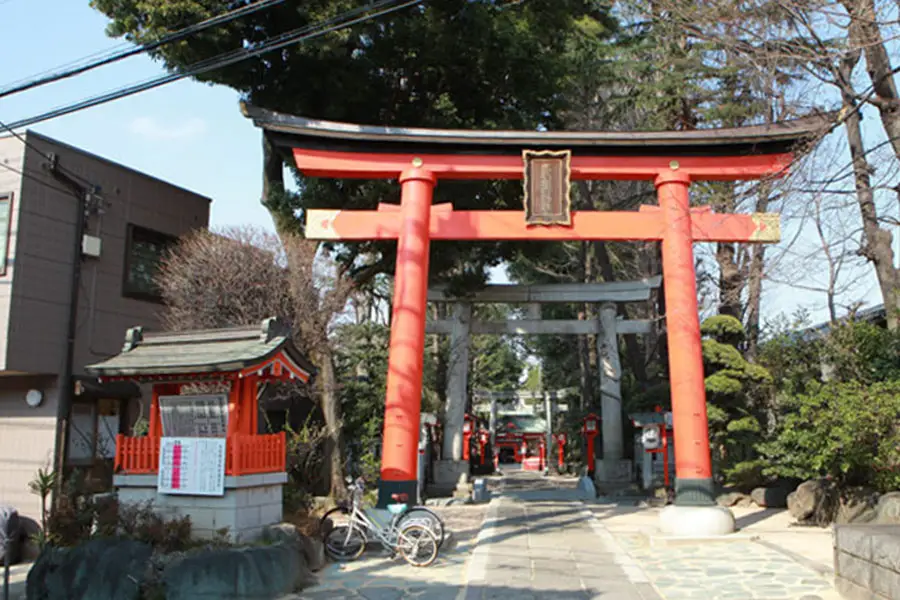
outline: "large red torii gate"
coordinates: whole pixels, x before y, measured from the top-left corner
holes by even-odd
[[[689,186],[692,182],[749,180],[782,175],[793,161],[795,146],[820,131],[823,119],[810,117],[769,126],[675,132],[618,133],[604,132],[467,131],[365,126],[306,119],[244,106],[242,110],[262,128],[274,146],[290,151],[298,169],[309,177],[398,179],[401,187],[401,205],[380,204],[376,210],[308,210],[305,234],[311,239],[350,240],[398,240],[379,504],[388,502],[392,493],[416,494],[416,467],[430,240],[590,240],[661,241],[662,249],[676,461],[676,506],[714,506],[693,250],[693,242],[778,242],[780,231],[778,214],[716,214],[706,207],[690,208]],[[455,211],[450,204],[432,205],[433,186],[441,179],[523,179],[534,196],[545,192],[529,186],[525,173],[529,166],[527,152],[546,151],[563,157],[556,168],[542,171],[541,185],[565,190],[564,203],[548,191],[546,211],[566,214],[539,225],[528,224],[524,211]],[[653,180],[658,192],[658,206],[644,206],[638,211],[568,211],[569,180]]]

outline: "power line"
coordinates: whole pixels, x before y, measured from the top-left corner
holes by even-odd
[[[165,45],[182,40],[190,36],[215,26],[228,23],[246,15],[283,3],[285,0],[259,0],[259,1],[221,14],[207,19],[164,36],[157,40],[146,44],[141,44],[135,47],[129,46],[122,50],[115,51],[94,61],[20,83],[12,84],[0,90],[0,98],[81,74],[94,69],[140,54],[150,52]]]
[[[74,194],[73,190],[67,189],[50,184],[38,177],[25,170],[20,170],[4,163],[0,161],[0,166],[12,172],[29,179],[41,185],[58,192],[68,195],[72,195]]]
[[[53,161],[53,157],[31,143],[24,137],[8,126],[2,121],[0,121],[0,128],[5,129],[13,136],[17,139],[27,148],[31,149],[49,161]],[[56,168],[73,178],[79,179],[84,183],[91,187],[95,187],[93,183],[81,176],[58,164]]]
[[[389,0],[382,0],[366,6],[351,10],[312,26],[302,27],[268,40],[254,48],[242,49],[223,54],[195,63],[184,71],[167,75],[86,99],[71,105],[57,108],[33,117],[23,119],[6,125],[7,130],[26,127],[45,121],[156,88],[178,80],[198,75],[237,63],[243,60],[322,36],[411,6],[421,4],[425,0],[409,0],[361,17],[351,18],[358,14],[390,4]]]

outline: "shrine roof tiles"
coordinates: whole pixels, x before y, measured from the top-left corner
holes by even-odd
[[[111,377],[153,375],[175,375],[237,372],[262,364],[282,352],[302,370],[311,376],[315,371],[313,365],[302,356],[291,341],[289,328],[275,318],[263,320],[262,326],[209,330],[157,333],[145,333],[139,326],[128,330],[122,352],[114,357],[85,367],[87,372],[98,377]]]
[[[675,156],[680,155],[709,156],[768,154],[792,151],[796,145],[814,139],[830,130],[835,119],[832,113],[815,114],[778,123],[731,128],[713,128],[677,131],[549,131],[440,129],[396,126],[378,126],[339,122],[308,118],[275,112],[241,103],[243,114],[266,132],[275,145],[285,149],[298,148],[354,152],[397,152],[479,154],[518,154],[524,149],[569,149],[581,155]]]

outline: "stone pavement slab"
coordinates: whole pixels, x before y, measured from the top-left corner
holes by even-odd
[[[555,481],[522,474],[504,479],[500,497],[492,501],[489,513],[468,569],[468,586],[464,600],[510,599],[615,600],[656,600],[660,598],[648,580],[621,550],[613,537],[596,528],[593,517],[581,502],[574,480]]]
[[[436,562],[429,567],[417,568],[408,565],[402,558],[390,559],[380,551],[368,552],[357,561],[346,563],[330,563],[318,574],[319,584],[297,594],[287,596],[281,600],[398,600],[410,598],[421,598],[425,600],[455,600],[465,589],[465,569],[487,511],[486,505],[435,507],[445,521],[446,528],[452,532],[452,540],[445,544]]]
[[[673,546],[653,547],[643,533],[618,531],[615,536],[629,554],[638,562],[665,600],[836,600],[841,598],[834,589],[830,578],[768,546],[751,540],[739,540],[731,542],[696,543]]]

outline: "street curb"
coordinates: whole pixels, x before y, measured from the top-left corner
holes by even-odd
[[[500,499],[496,497],[491,499],[486,515],[476,538],[475,547],[466,569],[466,578],[462,588],[457,596],[457,600],[476,600],[481,597],[487,582],[487,569],[490,552],[490,545],[484,543],[489,536],[499,520],[499,509]]]

